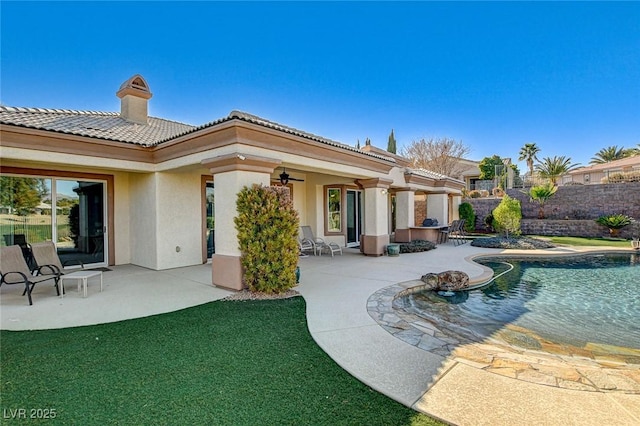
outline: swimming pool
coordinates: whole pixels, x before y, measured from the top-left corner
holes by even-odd
[[[507,324],[532,331],[544,339],[555,343],[583,347],[589,344],[608,345],[640,349],[640,254],[599,254],[565,257],[549,257],[545,258],[519,257],[482,258],[474,260],[493,269],[496,276],[508,270],[512,264],[513,269],[501,275],[488,285],[480,289],[455,293],[454,297],[444,297],[432,291],[421,292],[410,295],[405,310],[424,317],[465,327],[479,337],[488,336],[501,329]]]

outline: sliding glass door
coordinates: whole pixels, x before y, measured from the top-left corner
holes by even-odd
[[[347,246],[353,247],[359,245],[362,225],[362,192],[357,190],[347,190],[346,197],[347,207],[346,211],[347,227]]]
[[[63,264],[67,260],[80,260],[86,265],[105,265],[107,260],[106,197],[106,182],[48,177],[39,177],[2,175],[0,179],[0,233],[2,237],[0,244],[5,245],[22,244],[31,244],[43,241],[54,241]]]
[[[214,192],[214,182],[207,182],[205,191],[206,214],[206,218],[205,241],[207,241],[207,258],[210,260],[215,252],[215,232],[214,199],[215,201]]]

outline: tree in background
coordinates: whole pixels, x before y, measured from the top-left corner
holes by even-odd
[[[435,139],[434,138],[415,140],[401,150],[401,155],[410,160],[412,168],[425,169],[447,176],[458,176],[464,170],[464,166],[461,166],[459,160],[465,158],[472,150],[461,141],[457,141],[446,137]]]
[[[393,128],[388,138],[388,144],[387,151],[391,153],[396,154],[396,140],[395,138]]]
[[[604,148],[597,152],[591,159],[590,164],[602,164],[613,161],[622,159],[630,156],[634,153],[633,149],[625,149],[624,147],[620,147],[616,146],[611,146]]]
[[[545,185],[535,186],[530,189],[528,194],[531,201],[539,203],[538,219],[545,219],[544,209],[544,205],[556,192],[558,187],[549,182]]]
[[[571,164],[571,157],[559,156],[561,157],[554,156],[553,158],[545,157],[535,168],[543,178],[549,179],[553,185],[557,185],[557,180],[562,176],[575,168],[579,167],[579,164]]]
[[[360,149],[360,142],[358,137],[356,145],[356,149]]]
[[[529,170],[529,175],[532,176],[534,172],[534,161],[538,161],[537,155],[540,151],[540,148],[534,143],[527,143],[520,149],[518,161],[526,161],[527,166]]]
[[[40,178],[30,178],[20,177],[2,176],[0,179],[0,205],[13,208],[17,215],[24,216],[28,214],[41,203],[42,199],[49,193],[44,179]]]
[[[371,140],[367,137],[365,140],[365,146],[370,146],[371,144]]]
[[[479,165],[480,173],[479,180],[493,180],[495,177],[496,166],[505,166],[501,157],[497,155],[493,155],[492,157],[486,157],[481,161]]]
[[[496,229],[500,232],[504,232],[506,237],[509,238],[509,232],[517,236],[520,232],[520,223],[522,218],[520,201],[512,198],[507,195],[505,195],[502,199],[501,203],[492,211],[493,218]]]

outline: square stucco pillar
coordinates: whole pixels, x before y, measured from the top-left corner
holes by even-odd
[[[384,247],[389,243],[388,222],[388,189],[393,180],[376,178],[374,179],[361,180],[357,182],[364,188],[365,207],[364,218],[364,233],[361,237],[360,241],[361,247],[361,252],[366,255],[375,256],[380,256],[384,254]]]
[[[214,191],[215,197],[214,214],[216,227],[215,238],[215,252],[212,258],[212,280],[214,285],[234,290],[240,290],[244,288],[243,279],[243,272],[240,261],[241,255],[234,220],[237,214],[236,205],[237,195],[244,187],[256,184],[266,186],[270,186],[270,175],[281,162],[278,160],[246,154],[235,153],[203,160],[202,164],[210,169],[214,177],[215,186]]]
[[[449,223],[448,210],[448,193],[438,193],[436,194],[427,194],[427,216],[430,218],[434,218],[438,220],[438,223],[444,225]]]
[[[453,220],[457,220],[460,218],[459,215],[459,207],[462,202],[462,197],[459,195],[455,195],[453,196],[452,197],[452,204],[453,216],[449,219]]]
[[[415,190],[406,188],[408,189],[398,189],[396,192],[396,219],[395,242],[411,242],[410,227],[414,226],[415,220]]]

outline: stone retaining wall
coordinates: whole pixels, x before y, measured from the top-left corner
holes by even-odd
[[[523,234],[530,235],[563,236],[590,237],[609,237],[609,232],[607,228],[598,224],[593,220],[560,220],[546,219],[542,220],[536,219],[522,219],[521,224],[521,230]],[[633,230],[630,226],[620,229],[618,237],[629,239],[633,237]]]
[[[520,200],[523,214],[522,231],[526,234],[553,235],[563,235],[597,237],[608,235],[608,230],[593,221],[600,216],[607,214],[625,214],[640,221],[640,182],[628,182],[620,184],[576,185],[559,187],[555,195],[548,200],[544,208],[546,220],[537,220],[539,208],[539,204],[530,202],[529,196],[519,190],[513,189],[507,191],[508,196]],[[470,203],[473,207],[476,214],[476,229],[485,230],[484,219],[500,202],[501,198],[477,198],[462,200]],[[633,230],[630,226],[620,230],[620,238],[631,238]]]

